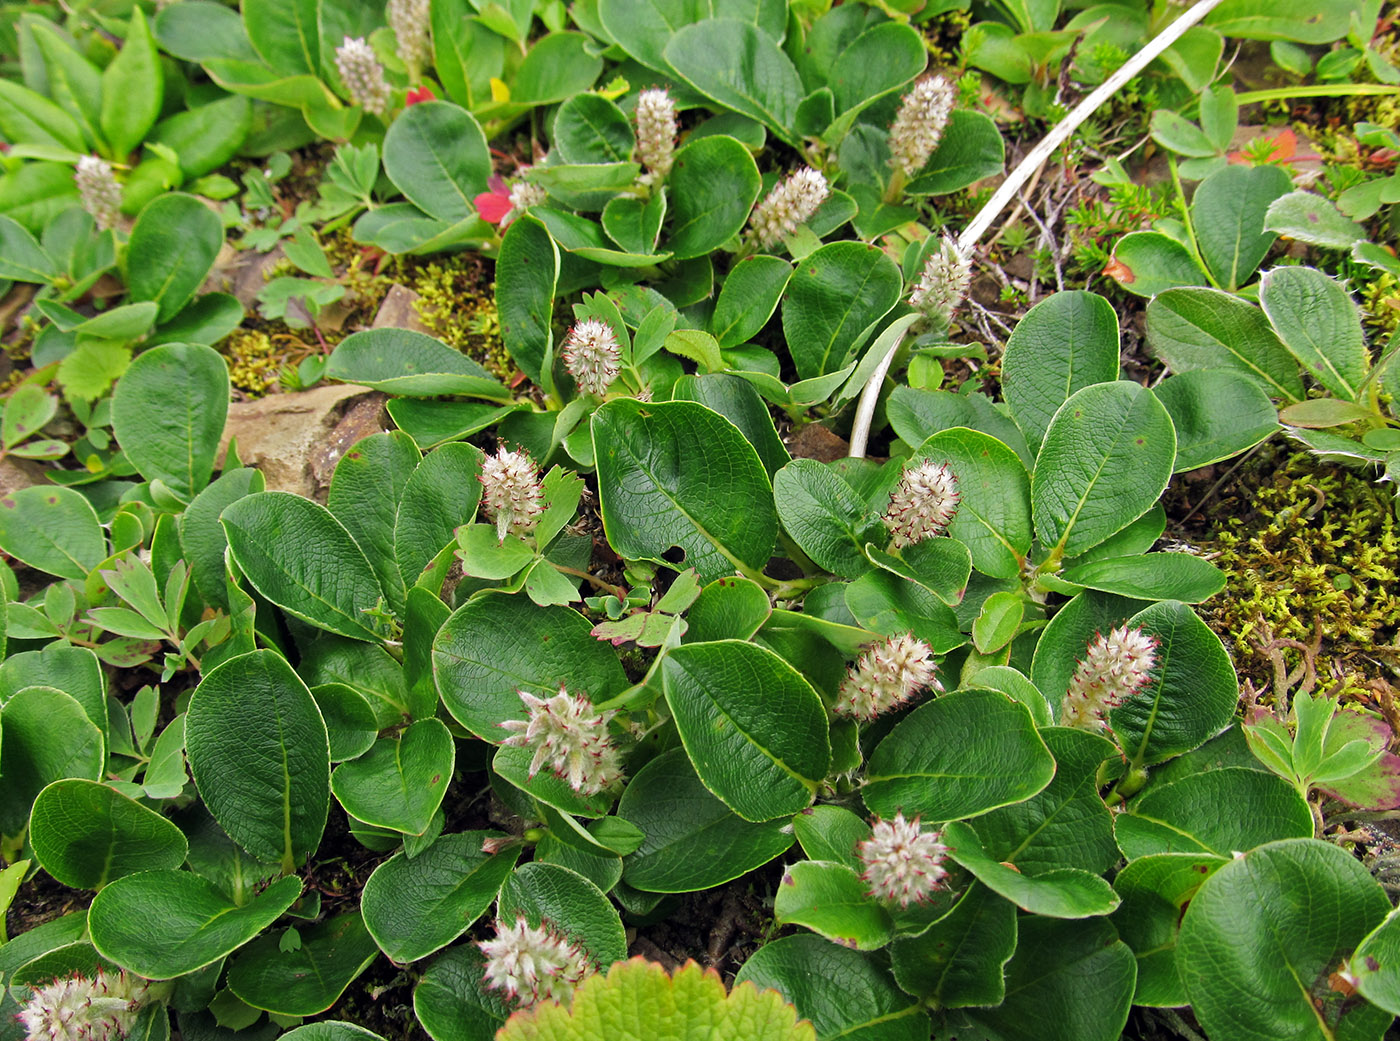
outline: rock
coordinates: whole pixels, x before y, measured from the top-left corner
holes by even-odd
[[[44,467],[37,462],[12,456],[7,456],[0,460],[0,498],[4,498],[23,488],[45,483]]]
[[[417,293],[403,285],[394,284],[385,296],[371,327],[375,329],[386,328],[402,328],[430,335],[435,335],[424,323],[414,305],[420,298]]]
[[[217,292],[229,292],[238,299],[246,312],[255,312],[257,308],[257,297],[267,283],[270,273],[275,266],[285,259],[285,254],[280,244],[266,254],[238,250],[226,244],[219,255],[210,274],[201,288],[200,293]]]
[[[288,491],[323,502],[334,466],[349,447],[364,437],[384,429],[384,395],[357,384],[331,384],[296,393],[270,395],[255,401],[231,403],[219,452],[220,466],[231,439],[236,438],[239,459],[263,472],[268,490]]]
[[[849,443],[825,427],[817,423],[809,423],[801,428],[796,436],[789,443],[789,451],[794,458],[807,458],[825,462],[830,462],[846,457],[849,451]]]

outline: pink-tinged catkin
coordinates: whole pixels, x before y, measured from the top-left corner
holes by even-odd
[[[518,177],[511,182],[509,193],[510,211],[500,225],[504,227],[532,206],[542,205],[548,200],[548,191],[543,187]],[[522,174],[530,167],[522,167],[518,174]]]
[[[938,250],[931,252],[925,263],[918,281],[909,298],[910,305],[931,320],[946,327],[955,311],[965,298],[971,281],[971,267],[969,259],[951,240],[945,237]]]
[[[1106,635],[1098,634],[1089,642],[1085,657],[1079,662],[1061,706],[1060,724],[1096,730],[1106,727],[1108,713],[1145,688],[1151,681],[1156,662],[1157,639],[1141,630],[1123,625]]]
[[[341,46],[336,49],[336,64],[342,81],[354,104],[361,106],[367,112],[381,118],[387,113],[391,96],[391,90],[385,78],[383,68],[372,48],[361,38],[351,38],[347,36]]]
[[[889,504],[882,520],[891,533],[895,547],[904,548],[926,539],[944,534],[956,514],[960,498],[956,475],[947,464],[936,464],[928,459],[904,470],[899,482],[890,497]]]
[[[506,534],[525,535],[533,531],[544,508],[543,493],[535,464],[527,453],[499,447],[496,456],[487,456],[483,462],[480,480],[483,486],[482,503],[485,513],[497,523],[498,539],[504,540]]]
[[[581,391],[602,396],[620,373],[620,345],[612,327],[600,319],[588,318],[575,324],[566,336],[561,355],[568,371],[574,378]]]
[[[496,921],[496,938],[478,944],[486,959],[484,978],[488,988],[503,990],[526,1008],[550,1000],[567,1003],[578,985],[597,969],[581,947],[543,921],[539,927],[531,927],[522,915],[512,927]]]
[[[954,87],[940,75],[921,79],[903,98],[897,116],[889,131],[888,144],[891,155],[890,165],[911,178],[922,169],[939,143],[950,117],[955,99]]]
[[[675,104],[666,89],[653,88],[639,92],[636,109],[637,134],[636,157],[647,169],[651,180],[660,182],[667,177],[672,167],[678,124]]]
[[[98,968],[92,978],[76,975],[59,978],[44,986],[34,989],[16,1018],[25,1029],[28,1041],[112,1041],[126,1036],[134,1024],[139,1010],[148,999],[149,983],[145,980],[121,970],[111,972]]]
[[[781,241],[784,236],[792,233],[812,216],[829,194],[829,185],[821,173],[808,166],[796,171],[778,185],[756,206],[750,219],[750,229],[761,248],[768,248]]]
[[[502,742],[505,746],[526,748],[534,751],[528,773],[531,778],[546,766],[579,794],[594,795],[611,787],[623,777],[618,752],[610,737],[608,725],[615,713],[611,711],[599,713],[585,697],[570,694],[561,686],[559,693],[548,699],[540,698],[522,690],[517,692],[528,712],[527,720],[509,720],[499,724],[513,735]]]
[[[892,820],[875,820],[871,838],[858,844],[857,851],[865,869],[861,877],[868,884],[870,895],[881,902],[905,908],[924,901],[941,888],[948,873],[943,865],[949,851],[941,840],[941,832],[921,832],[919,817],[907,821],[898,811]]]
[[[81,205],[93,218],[99,230],[106,230],[115,226],[119,218],[121,198],[121,189],[116,180],[112,167],[105,161],[95,156],[82,156],[76,164],[75,177]]]
[[[942,687],[936,678],[937,666],[929,645],[909,634],[886,639],[868,649],[849,670],[832,708],[836,714],[864,721],[868,721],[905,703],[921,690],[929,687],[941,691]]]
[[[395,34],[397,55],[411,71],[415,81],[429,55],[430,47],[430,18],[431,0],[389,0],[387,8],[387,19],[389,27]]]

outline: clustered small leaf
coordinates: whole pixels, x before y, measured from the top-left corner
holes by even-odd
[[[936,678],[937,668],[930,646],[910,633],[885,640],[868,649],[850,669],[838,693],[833,710],[839,715],[868,721],[903,704],[924,688],[931,687],[940,691],[944,689]]]
[[[353,38],[346,36],[341,46],[336,49],[336,64],[343,83],[353,102],[372,115],[382,117],[387,113],[391,97],[391,90],[385,78],[384,70],[373,50],[362,38]]]
[[[921,79],[903,98],[896,118],[889,131],[888,144],[892,156],[890,164],[911,178],[923,168],[941,139],[951,114],[955,98],[954,87],[942,75]]]
[[[637,134],[636,157],[647,168],[651,180],[658,181],[664,180],[672,168],[675,142],[678,130],[676,107],[667,90],[652,87],[639,93],[636,108]]]
[[[80,157],[76,166],[75,178],[82,207],[94,218],[99,230],[106,230],[115,226],[119,218],[121,198],[121,189],[110,164],[94,155]]]
[[[534,750],[528,776],[534,777],[545,765],[582,795],[593,795],[612,787],[622,776],[617,749],[609,736],[608,725],[615,713],[611,711],[597,713],[586,697],[570,694],[561,686],[559,693],[546,700],[522,690],[517,692],[528,710],[528,719],[504,721],[500,726],[514,733],[501,744]]]
[[[533,928],[522,915],[512,927],[496,922],[497,938],[477,944],[486,957],[484,976],[488,988],[504,990],[507,995],[527,1007],[551,1000],[567,1003],[578,985],[597,970],[581,947],[544,922]]]
[[[620,346],[614,331],[607,323],[595,318],[589,318],[574,324],[566,338],[561,353],[567,369],[576,381],[580,390],[588,393],[603,395],[620,373]]]
[[[92,978],[77,974],[57,979],[35,990],[16,1017],[27,1032],[27,1041],[107,1041],[125,1036],[134,1025],[138,1012],[148,998],[149,985],[147,981],[124,971],[108,972],[99,967]]]
[[[389,0],[387,11],[388,25],[395,35],[397,55],[412,72],[415,79],[429,55],[430,0]]]
[[[750,228],[760,246],[764,248],[771,247],[796,230],[798,226],[809,220],[829,194],[829,185],[821,173],[808,166],[796,171],[778,185],[756,206],[750,219]]]
[[[1109,635],[1097,634],[1088,644],[1086,656],[1079,662],[1061,706],[1061,725],[1101,730],[1106,724],[1107,713],[1140,691],[1151,682],[1156,662],[1157,639],[1141,630],[1125,625],[1110,631]]]
[[[960,498],[957,477],[946,463],[936,464],[930,460],[926,460],[905,470],[891,496],[883,521],[892,534],[895,547],[902,548],[932,537],[943,535],[956,514]]]
[[[858,844],[858,855],[865,868],[861,877],[869,886],[869,894],[879,901],[905,908],[924,901],[941,888],[948,873],[943,865],[949,851],[941,840],[941,831],[922,832],[918,816],[908,821],[898,811],[892,820],[877,819],[874,824],[871,838]]]
[[[498,538],[503,541],[507,533],[522,536],[533,531],[544,509],[543,494],[537,468],[527,452],[507,449],[502,445],[495,456],[487,456],[483,462],[480,480],[483,486],[482,500],[485,514],[496,521]]]
[[[969,259],[951,239],[944,237],[939,249],[930,254],[923,268],[919,279],[909,298],[910,305],[930,319],[945,326],[957,308],[965,298],[971,281],[971,267]]]

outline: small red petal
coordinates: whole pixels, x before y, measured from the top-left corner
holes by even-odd
[[[477,195],[474,200],[474,204],[481,219],[493,224],[499,224],[512,209],[509,198],[489,192]]]
[[[425,86],[408,91],[405,100],[405,107],[410,106],[422,102],[436,100],[435,96],[431,89]]]

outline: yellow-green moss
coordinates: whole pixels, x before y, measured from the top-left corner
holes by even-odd
[[[280,355],[268,332],[240,327],[232,333],[220,344],[220,349],[229,359],[230,378],[232,385],[252,398],[263,397],[277,384],[281,363]]]
[[[494,300],[494,284],[485,283],[481,260],[468,255],[460,254],[445,260],[422,263],[409,273],[408,286],[419,296],[414,307],[426,327],[437,337],[471,357],[502,378],[508,378],[515,370],[501,337],[499,317]]]
[[[1376,661],[1393,668],[1400,664],[1400,531],[1390,490],[1373,482],[1367,475],[1332,466],[1320,466],[1310,455],[1298,454],[1285,458],[1280,466],[1257,483],[1246,480],[1234,499],[1221,504],[1222,521],[1204,544],[1227,575],[1226,589],[1202,607],[1202,615],[1233,651],[1240,674],[1259,687],[1275,679],[1273,661],[1261,645],[1278,639],[1311,646],[1321,636],[1314,664],[1318,677],[1344,676],[1345,686],[1358,693],[1367,674],[1376,675]],[[1305,654],[1296,648],[1278,648],[1290,670],[1300,664]]]

